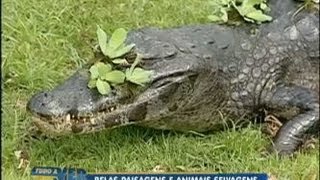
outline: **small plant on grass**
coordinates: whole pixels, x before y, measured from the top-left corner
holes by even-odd
[[[126,45],[125,41],[127,37],[127,33],[125,29],[121,28],[115,30],[108,42],[108,38],[107,35],[98,25],[97,29],[97,33],[100,50],[105,57],[105,59],[97,62],[91,66],[89,70],[90,74],[90,79],[88,85],[89,88],[97,88],[98,92],[103,95],[108,95],[111,91],[112,87],[122,84],[128,81],[137,85],[143,86],[150,81],[150,78],[152,74],[152,71],[145,70],[139,67],[135,67],[141,62],[141,55],[137,55],[134,61],[128,69],[120,66],[124,64],[129,65],[127,58],[123,57],[132,50],[135,45],[134,44]]]
[[[263,22],[270,21],[272,20],[272,17],[265,14],[266,12],[270,11],[270,10],[266,3],[266,0],[222,0],[218,2],[214,1],[209,2],[214,6],[217,7],[218,5],[218,10],[213,13],[213,14],[208,16],[209,19],[214,22],[221,22],[226,23],[228,20],[228,12],[233,11],[231,10],[236,10],[242,18],[246,21],[259,24]]]

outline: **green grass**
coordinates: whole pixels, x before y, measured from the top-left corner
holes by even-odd
[[[3,90],[2,151],[2,169],[4,179],[29,179],[30,169],[22,170],[17,170],[18,162],[14,155],[14,151],[20,148],[21,138],[27,133],[26,128],[30,124],[31,116],[25,111],[25,104],[32,94],[44,88],[51,88],[63,80],[92,57],[92,52],[90,47],[96,43],[96,25],[98,24],[109,33],[119,27],[123,27],[129,30],[146,26],[169,27],[187,24],[208,23],[206,16],[211,12],[206,0],[201,1],[185,0],[104,0],[56,0],[50,1],[28,0],[6,0],[2,2],[4,12],[2,41],[3,45],[2,66]],[[56,140],[50,139],[32,141],[29,146],[31,163],[29,167],[38,166],[70,166],[85,169],[90,172],[150,172],[155,166],[159,165],[168,171],[246,172],[266,172],[274,175],[280,179],[309,179],[318,173],[319,152],[315,150],[309,151],[292,159],[286,158],[280,159],[274,155],[263,157],[261,152],[270,142],[260,131],[258,126],[252,126],[239,131],[232,130],[210,134],[204,137],[172,132],[167,132],[135,127],[129,127],[87,135],[64,137]]]

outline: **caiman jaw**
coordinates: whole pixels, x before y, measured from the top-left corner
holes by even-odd
[[[123,123],[116,118],[112,120],[110,118],[108,122],[104,122],[101,120],[110,115],[117,114],[120,112],[116,112],[116,106],[112,106],[110,107],[98,112],[83,116],[70,114],[70,113],[62,116],[52,117],[48,117],[36,114],[34,114],[33,119],[33,123],[43,132],[47,134],[55,135],[56,136],[74,133],[88,133],[98,131],[105,128],[108,129],[115,127]]]

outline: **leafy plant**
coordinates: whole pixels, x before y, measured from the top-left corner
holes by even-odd
[[[106,64],[101,62],[99,62],[91,66],[90,70],[91,76],[90,80],[88,84],[88,87],[91,88],[97,87],[98,90],[100,94],[104,94],[102,95],[108,94],[111,92],[111,88],[110,85],[113,86],[117,84],[125,83],[124,82],[125,78],[125,74],[122,72],[118,70],[112,70],[112,66],[110,64]]]
[[[98,25],[97,27],[97,33],[99,45],[101,50],[104,55],[111,59],[114,59],[122,56],[129,52],[135,46],[134,44],[126,45],[125,46],[125,42],[127,35],[127,34],[126,30],[122,28],[116,29],[113,33],[111,37],[108,41],[107,35]]]
[[[88,83],[88,88],[97,88],[98,92],[103,95],[109,94],[114,86],[125,83],[127,81],[142,86],[150,81],[150,78],[153,72],[145,70],[136,66],[140,63],[141,59],[141,55],[137,55],[136,58],[129,68],[125,69],[121,67],[113,65],[130,65],[125,57],[123,58],[124,55],[131,51],[135,44],[126,45],[125,41],[127,37],[127,32],[122,28],[115,30],[108,42],[107,34],[97,25],[97,34],[98,38],[99,46],[103,55],[106,56],[106,62],[97,62],[89,68],[90,75],[90,79]]]
[[[230,10],[231,4],[231,0],[222,0],[220,1],[209,1],[210,5],[214,6],[215,12],[214,10],[213,14],[208,16],[208,19],[214,22],[224,22],[224,23],[228,21],[228,11]],[[215,8],[218,7],[220,8]]]
[[[218,3],[214,1],[210,2],[212,6],[213,5],[216,6],[220,6],[220,8],[218,8],[218,11],[213,13],[213,14],[208,16],[209,19],[214,22],[224,22],[224,23],[228,21],[228,12],[229,12],[234,9],[242,16],[244,20],[249,22],[256,23],[261,23],[267,21],[271,21],[272,17],[265,14],[265,12],[271,11],[270,10],[266,3],[266,0],[240,0],[242,1],[236,0],[223,0]]]
[[[150,76],[152,75],[152,71],[148,71],[144,70],[141,68],[136,68],[136,66],[141,60],[141,59],[138,55],[134,62],[131,66],[131,67],[126,69],[125,74],[126,80],[127,80],[138,85],[144,86],[144,84],[150,81]]]

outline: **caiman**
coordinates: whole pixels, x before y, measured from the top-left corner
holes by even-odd
[[[114,90],[108,95],[100,95],[96,89],[91,89],[87,87],[90,76],[87,66],[76,71],[72,76],[52,90],[36,93],[28,103],[27,108],[33,115],[33,121],[38,128],[45,133],[57,135],[65,135],[75,133],[88,133],[133,124],[140,126],[169,130],[202,132],[218,130],[225,126],[227,118],[236,121],[253,117],[263,111],[273,114],[284,123],[277,133],[272,146],[273,151],[283,155],[294,153],[302,143],[303,136],[311,130],[319,131],[319,11],[297,11],[297,3],[291,0],[275,1],[269,3],[272,10],[273,22],[258,25],[249,25],[231,26],[214,24],[198,25],[189,25],[181,27],[164,29],[158,28],[143,28],[129,32],[126,43],[136,45],[134,51],[142,55],[142,68],[154,71],[150,83],[141,88],[130,88],[130,83]]]

